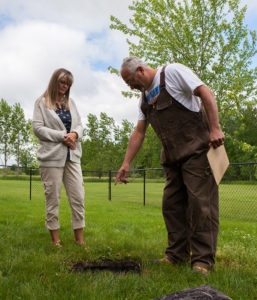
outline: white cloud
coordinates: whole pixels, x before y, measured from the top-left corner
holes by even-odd
[[[78,106],[82,118],[85,124],[87,114],[92,113],[99,116],[100,112],[106,112],[108,116],[113,117],[116,122],[121,123],[121,120],[126,119],[136,124],[138,113],[138,100],[125,99],[121,94],[121,90],[126,89],[125,85],[122,80],[115,75],[104,72],[92,73],[96,76],[94,78],[97,88],[97,93],[94,93],[94,89],[92,89],[92,93],[90,95],[86,93],[81,93],[80,89],[77,88],[76,84],[72,87],[71,94]]]
[[[118,16],[126,24],[131,14],[128,6],[133,0],[76,0],[72,1],[62,0],[39,0],[35,1],[25,0],[0,0],[0,15],[4,16],[0,22],[0,64],[1,68],[0,77],[0,98],[4,98],[9,103],[20,102],[25,111],[27,117],[31,118],[35,99],[43,93],[53,72],[56,68],[63,67],[67,68],[74,74],[75,82],[72,88],[71,93],[79,108],[81,114],[84,118],[89,113],[98,114],[103,111],[119,122],[125,118],[135,123],[137,119],[137,100],[125,99],[120,95],[125,86],[121,79],[105,70],[108,65],[119,67],[123,57],[128,56],[128,47],[125,41],[126,36],[117,31],[109,30],[110,20],[110,15]],[[256,11],[257,1],[245,0],[241,4],[247,4],[252,13]]]
[[[84,32],[94,32],[101,31],[103,27],[108,27],[110,15],[114,15],[120,17],[126,21],[130,13],[127,6],[133,1],[125,0],[107,0],[109,1],[101,0],[75,0],[71,1],[65,0],[35,0],[37,1],[29,0],[0,0],[1,10],[19,22],[29,18],[30,19],[48,21],[66,25],[75,28],[83,29]]]
[[[79,64],[79,61],[83,59],[86,54],[86,46],[83,33],[55,24],[40,22],[26,22],[17,26],[8,27],[0,32],[0,61],[1,69],[6,71],[0,73],[1,97],[12,99],[13,102],[19,100],[25,102],[30,101],[35,97],[35,93],[42,87],[45,89],[50,76],[54,69],[61,67],[71,68]]]
[[[120,64],[123,56],[127,55],[127,47],[124,40],[115,32],[106,31],[104,38],[97,37],[93,40],[89,40],[82,30],[70,28],[64,25],[42,21],[26,21],[19,24],[14,24],[3,29],[0,33],[0,64],[3,72],[0,72],[0,84],[1,98],[3,98],[9,103],[20,102],[25,111],[26,117],[31,119],[35,99],[41,95],[47,86],[51,75],[54,70],[60,67],[68,68],[74,75],[75,81],[70,94],[75,96],[74,98],[84,119],[88,113],[98,114],[104,111],[118,122],[125,118],[136,123],[137,111],[137,106],[133,100],[127,100],[122,97],[121,91],[125,86],[121,79],[107,71],[99,71],[92,69],[92,63],[99,60],[107,65],[116,59]]]
[[[242,0],[241,2],[241,6],[247,5],[247,11],[249,14],[254,13],[256,14],[257,5],[257,1],[251,0]]]

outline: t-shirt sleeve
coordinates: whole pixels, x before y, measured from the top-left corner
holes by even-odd
[[[193,94],[194,90],[198,87],[204,84],[196,74],[188,67],[178,63],[174,64],[172,64],[166,67],[166,75],[172,86],[177,86],[178,89],[185,92],[185,93],[189,93]]]

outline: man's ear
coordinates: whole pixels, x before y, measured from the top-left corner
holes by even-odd
[[[137,71],[141,71],[139,72],[144,73],[144,68],[141,66],[140,65],[137,69]]]

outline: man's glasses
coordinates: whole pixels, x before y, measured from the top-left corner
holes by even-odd
[[[137,69],[132,76],[127,82],[126,80],[126,84],[130,86],[133,84],[135,76],[138,70],[139,69]]]

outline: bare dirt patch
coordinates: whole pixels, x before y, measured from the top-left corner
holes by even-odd
[[[139,263],[135,261],[131,260],[104,260],[106,261],[86,262],[88,261],[82,262],[74,263],[71,268],[70,272],[85,272],[89,271],[93,272],[100,271],[108,271],[120,273],[125,273],[130,272],[141,273],[141,268]]]

